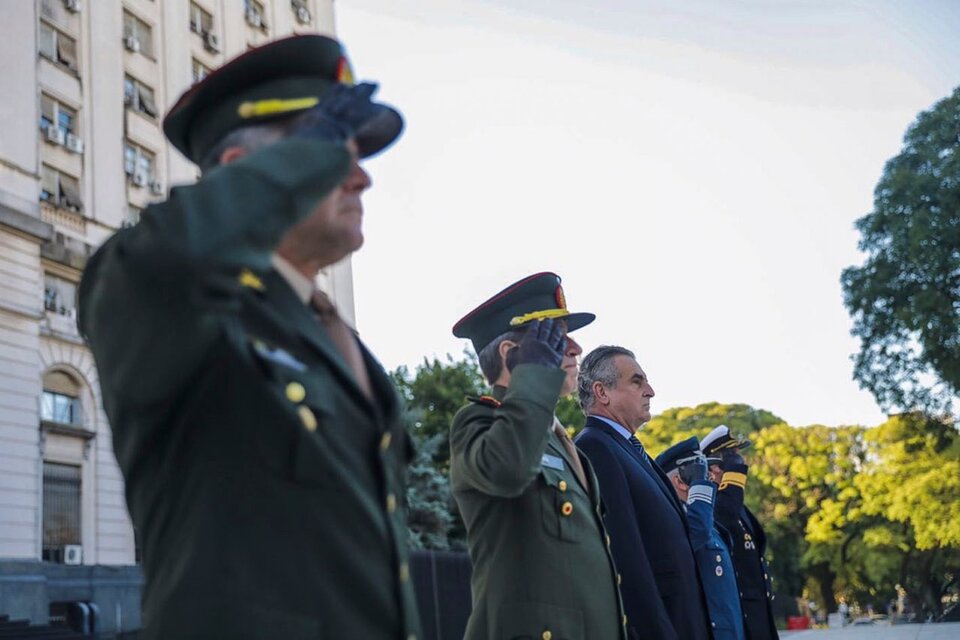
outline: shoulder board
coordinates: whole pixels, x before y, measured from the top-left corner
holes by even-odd
[[[502,403],[494,397],[487,395],[483,395],[481,396],[469,396],[467,399],[471,402],[484,405],[489,406],[493,408],[499,408]]]

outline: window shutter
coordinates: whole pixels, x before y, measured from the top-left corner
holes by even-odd
[[[63,63],[74,71],[78,70],[76,48],[76,42],[61,34],[57,37],[58,56],[58,60]]]

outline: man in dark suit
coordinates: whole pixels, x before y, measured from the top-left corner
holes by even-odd
[[[144,576],[142,638],[314,639],[318,638],[415,639],[419,629],[405,546],[404,473],[412,450],[398,419],[397,396],[386,374],[314,284],[318,272],[361,246],[361,195],[371,183],[358,161],[387,147],[401,133],[400,113],[371,99],[375,85],[355,85],[339,42],[318,35],[282,39],[244,54],[213,73],[182,96],[165,118],[164,131],[175,147],[205,170],[197,184],[175,188],[166,201],[147,207],[138,225],[115,233],[91,259],[80,288],[80,327],[94,354],[132,520],[142,538]]]
[[[615,561],[622,576],[621,591],[630,629],[639,638],[682,640],[705,640],[711,637],[702,590],[683,508],[666,476],[648,456],[634,434],[650,419],[650,400],[655,393],[632,352],[622,347],[600,346],[583,359],[578,380],[579,401],[587,417],[585,426],[575,442],[590,460],[596,471],[607,512],[605,520],[610,533]]]
[[[712,480],[719,485],[715,510],[717,520],[731,533],[733,562],[737,573],[745,624],[749,640],[775,640],[779,637],[772,612],[772,585],[765,557],[766,537],[760,522],[744,504],[744,492],[747,479],[748,467],[739,452],[752,444],[749,440],[734,437],[726,425],[719,425],[701,440],[701,449],[708,460]]]
[[[466,315],[454,327],[455,336],[470,338],[478,354],[482,372],[493,387],[491,395],[474,398],[455,415],[450,432],[452,490],[466,524],[468,546],[473,567],[472,583],[473,607],[465,635],[466,640],[502,640],[511,638],[617,640],[625,637],[622,608],[617,589],[617,578],[601,516],[596,476],[553,413],[559,397],[575,389],[580,346],[566,334],[593,321],[594,314],[568,312],[558,276],[541,272],[511,285]]]

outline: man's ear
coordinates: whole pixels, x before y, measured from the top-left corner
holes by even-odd
[[[498,347],[498,353],[501,359],[501,363],[505,366],[507,353],[513,348],[517,346],[515,342],[508,340],[503,340]]]
[[[594,381],[592,388],[596,400],[603,404],[609,404],[610,400],[609,396],[607,393],[606,389],[602,383],[598,381]]]
[[[248,154],[248,150],[246,148],[239,146],[230,146],[222,152],[219,158],[219,165],[225,165],[231,162],[238,160]]]

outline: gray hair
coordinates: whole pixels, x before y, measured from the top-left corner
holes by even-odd
[[[617,385],[618,371],[614,364],[615,356],[624,355],[635,359],[634,352],[619,346],[603,345],[594,349],[582,360],[578,377],[578,397],[580,406],[585,414],[589,413],[595,401],[593,387],[596,382],[600,382],[604,387],[613,388]]]
[[[249,125],[232,130],[222,138],[203,156],[198,164],[202,172],[207,172],[220,165],[220,156],[230,147],[241,147],[249,151],[253,151],[278,141],[287,134],[291,123],[290,119],[274,121]]]
[[[526,332],[525,328],[505,332],[494,339],[480,350],[478,354],[478,361],[481,371],[488,383],[492,385],[499,377],[502,372],[504,364],[499,352],[500,345],[505,341],[519,342]]]

